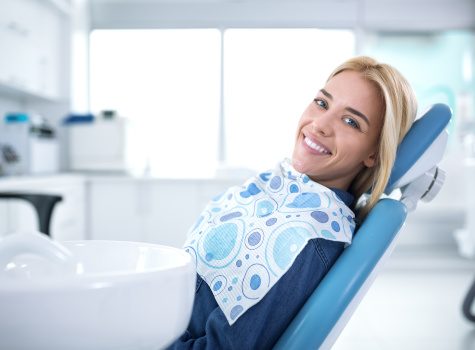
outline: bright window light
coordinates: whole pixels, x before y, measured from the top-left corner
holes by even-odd
[[[163,177],[201,177],[214,175],[217,159],[220,94],[221,35],[218,29],[167,29],[165,30],[96,30],[91,33],[90,42],[90,93],[91,109],[95,112],[108,109],[116,110],[120,116],[127,118],[129,126],[128,149],[131,161],[132,171],[138,173],[149,171],[151,175]]]
[[[115,110],[129,121],[128,151],[133,172],[141,174],[148,170],[151,175],[163,177],[205,177],[214,176],[219,156],[225,154],[220,165],[258,170],[271,167],[284,156],[290,156],[297,122],[301,114],[336,65],[354,55],[354,33],[348,30],[289,29],[229,29],[224,31],[223,56],[221,50],[221,32],[217,29],[156,29],[152,30],[95,30],[90,35],[90,93],[91,109],[95,112],[107,109]],[[223,92],[223,118],[224,128],[220,129],[220,100],[221,88]],[[221,87],[221,57],[223,57],[224,86]]]
[[[348,30],[288,29],[228,29],[224,35],[224,98],[226,154],[227,164],[233,166],[242,166],[257,170],[269,168],[284,157],[291,155],[298,120],[304,110],[324,83],[330,73],[340,63],[354,55],[355,51],[355,41],[353,32]]]

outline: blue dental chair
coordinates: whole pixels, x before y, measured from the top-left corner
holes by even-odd
[[[308,300],[274,347],[275,350],[327,349],[331,348],[371,284],[381,266],[393,250],[397,236],[406,218],[408,211],[414,210],[419,200],[431,201],[439,191],[445,178],[445,173],[436,166],[440,161],[446,147],[448,135],[446,129],[452,114],[448,105],[436,104],[415,122],[399,147],[396,159],[386,191],[388,195],[396,189],[400,189],[402,197],[398,200],[387,198],[381,199],[369,214],[357,231],[351,245],[345,250]]]

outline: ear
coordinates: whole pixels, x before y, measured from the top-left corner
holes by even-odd
[[[373,167],[376,163],[377,159],[377,154],[375,153],[371,153],[363,162],[363,164],[368,168],[369,168]]]

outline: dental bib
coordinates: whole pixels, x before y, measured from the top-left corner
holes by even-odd
[[[219,306],[231,325],[250,308],[261,300],[272,287],[290,268],[298,255],[310,239],[319,238],[350,243],[355,227],[354,214],[338,197],[332,190],[313,181],[306,175],[296,171],[287,159],[277,165],[274,170],[262,173],[249,179],[241,186],[230,187],[224,194],[211,200],[189,232],[184,247],[195,259],[197,272],[209,286]]]

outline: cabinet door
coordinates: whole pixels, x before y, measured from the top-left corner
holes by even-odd
[[[59,97],[59,82],[61,35],[62,20],[60,15],[50,6],[43,1],[23,0],[2,0],[0,15],[0,64],[0,84],[31,94],[50,99]]]
[[[144,217],[144,227],[147,241],[154,243],[177,247],[182,247],[188,231],[198,218],[200,211],[198,204],[198,184],[188,181],[165,181],[160,181],[138,184],[142,187],[142,195],[145,214]]]
[[[46,6],[43,2],[37,2],[37,6],[35,10],[37,18],[34,24],[34,31],[32,37],[32,47],[35,57],[35,87],[38,92],[49,98],[58,98],[60,94],[60,88],[59,83],[61,66],[60,61],[61,56],[62,24],[61,18],[56,12],[52,10],[50,6]]]
[[[85,210],[86,206],[85,191],[85,185],[81,182],[61,185],[52,186],[48,189],[49,193],[55,193],[61,195],[63,198],[61,202],[57,203],[54,210],[50,228],[52,236],[58,240],[79,240],[87,238],[86,225],[86,217]]]
[[[0,56],[0,77],[3,83],[14,88],[26,91],[32,91],[35,85],[32,77],[35,75],[35,62],[36,60],[34,50],[32,50],[32,38],[33,28],[29,18],[34,16],[33,10],[29,5],[30,1],[20,0],[3,0],[2,9],[0,16],[0,52],[3,52]]]
[[[132,180],[128,181],[113,181],[109,182],[100,180],[99,181],[91,180],[89,191],[89,210],[91,238],[94,239],[140,241],[146,240],[142,218],[145,213],[144,198],[140,198],[141,191],[137,191],[136,182]]]
[[[144,194],[141,198],[146,198],[145,205],[147,212],[145,216],[145,229],[147,241],[177,247],[182,247],[186,239],[187,233],[197,220],[210,199],[223,192],[229,187],[230,183],[225,182],[201,181],[168,181],[164,180],[155,182],[148,185],[149,187],[142,190]]]

